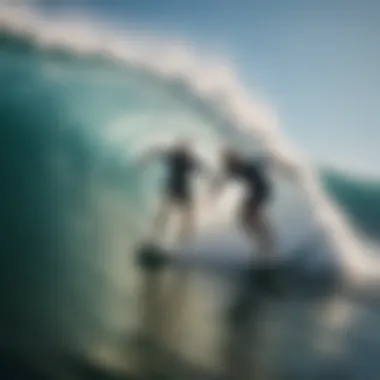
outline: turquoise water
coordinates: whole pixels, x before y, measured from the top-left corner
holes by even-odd
[[[33,352],[37,341],[42,353],[51,348],[80,354],[111,357],[110,361],[120,363],[115,357],[122,356],[121,337],[129,340],[137,328],[139,318],[136,313],[142,279],[133,262],[133,247],[145,235],[144,227],[153,213],[160,183],[159,167],[142,173],[135,160],[140,150],[158,139],[164,142],[173,135],[189,134],[195,137],[200,154],[210,160],[221,142],[233,140],[239,145],[248,137],[235,131],[226,117],[190,92],[182,82],[176,79],[169,81],[139,68],[129,67],[105,57],[81,57],[57,47],[49,50],[39,46],[31,38],[3,32],[0,37],[0,87],[6,90],[0,93],[0,145],[2,184],[0,189],[1,233],[0,284],[3,314],[0,327],[3,348]],[[313,348],[306,332],[315,325],[325,332],[340,327],[343,341],[350,327],[358,344],[341,343],[352,352],[349,357],[359,363],[357,369],[377,361],[367,354],[365,359],[356,352],[378,346],[377,339],[368,337],[375,330],[378,316],[375,305],[357,300],[351,293],[338,300],[327,300],[322,309],[348,315],[346,324],[327,319],[316,311],[314,304],[286,303],[274,306],[269,318],[290,331],[281,343],[292,341],[298,330],[293,321],[295,311],[304,316],[304,348],[306,356],[313,357]],[[234,288],[226,277],[210,277],[201,271],[191,276],[188,334],[194,335],[191,356],[196,365],[215,368],[214,358],[223,330],[218,309],[226,306]],[[326,190],[348,215],[358,230],[374,239],[378,239],[380,210],[376,208],[380,195],[379,184],[350,179],[342,173],[322,171],[321,178]],[[303,262],[320,255],[329,256],[321,241],[298,190],[280,183],[273,218],[285,240],[300,249]],[[218,253],[205,236],[202,249]],[[251,146],[262,149],[262,145],[254,135]],[[230,254],[227,248],[227,272],[235,272],[229,264]],[[373,379],[375,370],[360,379]],[[209,347],[210,357],[202,347]],[[277,349],[276,355],[285,360]]]

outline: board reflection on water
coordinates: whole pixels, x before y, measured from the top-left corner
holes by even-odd
[[[140,197],[141,181],[135,167],[129,166],[108,154],[77,127],[67,128],[68,120],[62,120],[62,112],[47,98],[33,104],[23,104],[30,112],[20,113],[11,96],[1,103],[2,127],[0,131],[0,159],[2,182],[0,189],[1,246],[0,265],[1,314],[0,325],[2,359],[0,368],[9,379],[18,376],[41,378],[92,378],[96,376],[159,375],[174,378],[212,378],[219,375],[238,379],[339,378],[377,379],[380,368],[375,356],[380,340],[377,335],[379,316],[377,299],[368,292],[360,294],[345,288],[327,292],[300,292],[307,287],[313,288],[312,281],[292,273],[299,283],[290,285],[290,294],[279,299],[256,293],[254,288],[241,288],[241,271],[232,269],[217,270],[211,265],[172,265],[152,272],[136,265],[135,250],[141,232],[138,222],[144,220],[145,207]],[[231,323],[229,311],[244,290],[248,289],[249,317],[241,324]],[[50,118],[43,111],[51,108]]]

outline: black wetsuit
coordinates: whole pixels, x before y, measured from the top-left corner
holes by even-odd
[[[169,197],[174,201],[181,204],[189,204],[192,200],[191,178],[197,168],[198,170],[199,165],[195,158],[185,152],[178,150],[173,150],[166,154],[165,156],[168,169],[168,177],[166,183],[166,191]]]
[[[251,161],[243,161],[228,169],[228,174],[232,177],[244,183],[246,191],[246,197],[245,206],[249,208],[262,206],[270,198],[272,190],[271,188],[271,184],[266,175],[263,163]]]

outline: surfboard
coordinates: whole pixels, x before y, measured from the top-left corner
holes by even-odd
[[[136,253],[136,262],[138,266],[145,270],[154,271],[158,271],[171,262],[171,258],[169,253],[158,245],[149,242],[143,244],[137,248]]]
[[[276,264],[267,265],[251,266],[247,271],[245,275],[245,287],[254,287],[258,289],[262,292],[270,295],[278,297],[284,295],[284,285],[285,275],[286,275],[284,266],[280,263],[274,263]]]

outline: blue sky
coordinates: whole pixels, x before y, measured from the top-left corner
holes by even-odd
[[[128,25],[135,24],[166,35],[184,38],[196,46],[227,56],[237,69],[240,77],[249,89],[256,92],[276,110],[287,135],[314,160],[331,164],[380,177],[380,114],[380,21],[380,2],[376,0],[314,0],[187,0],[118,0],[77,1],[75,7],[97,17]],[[73,2],[36,0],[44,8],[54,12],[66,7],[74,8]]]

